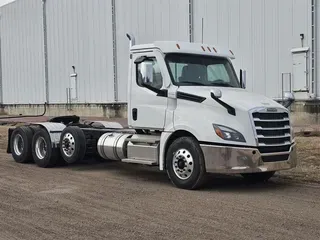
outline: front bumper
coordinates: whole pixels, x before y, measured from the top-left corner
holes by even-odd
[[[206,168],[206,171],[210,173],[221,173],[234,174],[245,173],[268,172],[273,171],[288,170],[296,167],[297,163],[296,144],[293,144],[290,149],[290,152],[282,153],[278,153],[268,154],[268,156],[274,156],[277,160],[273,162],[264,162],[261,154],[257,148],[241,148],[218,146],[207,145],[203,144],[201,146],[204,156]],[[279,161],[278,156],[285,154],[289,154],[289,158]]]

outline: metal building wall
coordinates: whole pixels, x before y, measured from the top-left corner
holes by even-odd
[[[47,28],[49,87],[49,95],[50,103],[66,103],[67,99],[66,88],[69,87],[70,74],[73,73],[72,66],[75,66],[78,77],[78,83],[79,103],[106,103],[114,101],[113,75],[113,57],[111,0],[61,0],[57,1],[47,0],[46,6]]]
[[[118,87],[118,93],[119,101],[127,101],[128,62],[129,41],[126,36],[126,33],[131,32],[136,36],[136,44],[151,43],[156,40],[166,40],[189,41],[189,0],[129,0],[116,0],[115,4],[117,52],[117,65]]]
[[[199,0],[194,0],[194,40],[200,42],[202,35],[202,18],[204,18],[204,35],[203,33],[204,42],[220,45],[227,46],[235,53],[237,58],[234,63],[238,71],[241,68],[247,70],[247,88],[252,91],[266,95],[270,97],[277,98],[282,97],[281,82],[281,73],[292,73],[292,58],[291,49],[301,47],[300,33],[305,34],[305,44],[311,47],[311,6],[309,0]],[[289,80],[285,78],[285,91],[289,90]]]
[[[305,34],[305,44],[311,47],[311,0],[162,0],[62,0],[56,1],[46,0],[47,39],[48,61],[49,103],[67,103],[66,89],[68,86],[73,64],[78,74],[79,92],[79,103],[108,103],[117,100],[124,103],[127,99],[128,63],[128,40],[125,34],[130,31],[135,34],[137,44],[153,42],[155,40],[172,40],[189,41],[189,12],[193,13],[193,39],[198,42],[202,39],[201,19],[204,18],[204,42],[230,47],[236,53],[235,67],[247,70],[248,82],[248,89],[274,98],[281,97],[281,73],[292,72],[292,56],[290,50],[301,46],[300,33]],[[3,90],[3,100],[4,104],[21,103],[42,103],[46,100],[44,54],[44,36],[42,20],[42,0],[19,0],[0,9],[1,15],[0,32],[1,38]],[[191,12],[189,8],[189,2],[193,3]],[[320,93],[320,83],[318,87]]]
[[[314,29],[315,43],[314,41],[315,49],[317,50],[314,51],[316,60],[315,63],[315,70],[314,68],[315,74],[315,80],[316,96],[319,100],[320,98],[320,58],[319,60],[320,54],[320,4],[318,0],[313,0],[312,2],[314,9]]]
[[[2,75],[2,90],[3,94],[2,99],[4,104],[43,104],[45,100],[44,62],[43,47],[42,4],[40,0],[30,0],[26,1],[17,1],[0,8],[1,20],[0,26]]]

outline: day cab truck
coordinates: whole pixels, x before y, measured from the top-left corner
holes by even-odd
[[[12,154],[14,160],[19,163],[33,161],[41,168],[54,167],[61,160],[69,164],[73,164],[89,156],[93,156],[112,161],[155,166],[166,172],[172,183],[179,188],[191,190],[200,188],[205,181],[207,173],[238,174],[251,181],[266,181],[272,177],[276,171],[292,169],[297,166],[296,145],[290,119],[289,110],[281,104],[264,96],[250,92],[245,89],[245,74],[237,75],[231,61],[236,58],[232,51],[201,43],[159,41],[152,44],[136,45],[133,35],[127,34],[130,43],[127,96],[128,102],[127,113],[128,125],[127,129],[115,122],[99,121],[89,123],[81,122],[79,116],[68,116],[56,117],[46,122],[37,122],[9,129],[8,154]],[[286,100],[294,100],[293,94],[286,94]]]

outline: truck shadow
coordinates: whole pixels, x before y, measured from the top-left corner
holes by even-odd
[[[229,191],[236,192],[234,191],[241,192],[254,192],[269,191],[286,189],[294,187],[294,183],[289,180],[285,181],[279,179],[277,175],[276,175],[267,182],[259,183],[250,183],[244,180],[241,176],[235,175],[227,175],[211,174],[208,176],[208,180],[205,185],[203,190],[208,191],[230,192]]]
[[[75,171],[94,171],[114,173],[122,177],[128,178],[128,180],[132,180],[146,182],[150,182],[150,184],[173,187],[166,173],[159,171],[157,167],[152,167],[118,162],[90,160],[90,161],[83,162],[75,165],[65,166],[60,166]],[[255,184],[246,182],[241,176],[233,175],[208,174],[207,182],[200,191],[238,192],[256,192],[278,190],[292,188],[294,187],[294,183],[289,180],[282,180],[276,175],[267,182],[263,183],[255,183]]]

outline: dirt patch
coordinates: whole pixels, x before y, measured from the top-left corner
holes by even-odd
[[[283,171],[277,174],[282,178],[291,179],[297,181],[302,181],[315,182],[320,183],[320,137],[296,137],[297,145],[297,150],[299,165],[298,167],[292,170],[287,171]]]
[[[0,126],[0,152],[6,152],[7,147],[7,143],[8,129],[11,127],[9,126]]]
[[[161,239],[165,240],[178,239],[244,239],[319,239],[320,211],[320,188],[318,184],[297,184],[287,179],[274,178],[267,184],[247,185],[241,177],[210,177],[207,186],[199,191],[185,191],[173,187],[165,173],[152,168],[114,162],[82,164],[50,169],[42,169],[32,164],[16,164],[11,156],[5,153],[8,127],[0,127],[0,239],[32,240],[37,239],[75,239],[79,240],[104,239],[138,240]],[[299,156],[305,167],[316,163],[317,154],[311,149],[320,141],[316,138],[305,138],[299,149]],[[288,177],[295,178],[296,171],[287,171]],[[304,173],[310,171],[303,168]]]

